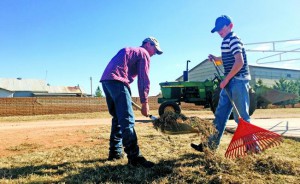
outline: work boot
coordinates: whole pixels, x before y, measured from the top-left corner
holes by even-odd
[[[135,167],[140,166],[141,166],[145,168],[150,168],[154,166],[156,164],[152,163],[154,162],[148,161],[142,156],[138,156],[134,158],[128,160],[128,165],[131,165]]]
[[[204,147],[203,143],[201,143],[197,145],[198,144],[191,143],[191,147],[200,152],[204,152]]]
[[[122,159],[124,156],[122,153],[116,153],[118,154],[114,153],[115,154],[110,153],[108,159],[106,160],[110,161]]]

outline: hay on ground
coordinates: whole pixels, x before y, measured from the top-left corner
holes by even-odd
[[[153,124],[156,129],[159,130],[164,133],[169,134],[180,134],[193,133],[197,133],[201,135],[202,137],[207,138],[216,132],[216,130],[212,122],[213,121],[202,119],[196,116],[192,117],[187,117],[183,114],[180,114],[172,112],[167,112],[162,115],[159,119],[155,120]]]

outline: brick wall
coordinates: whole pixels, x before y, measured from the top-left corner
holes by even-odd
[[[107,111],[106,101],[105,98],[91,98],[69,97],[25,97],[23,98],[20,97],[16,98],[0,98],[0,102],[1,106],[0,111],[0,116],[11,116],[34,115],[59,114],[83,113],[92,112]],[[160,104],[157,103],[157,97],[149,97],[149,105],[151,109],[158,109]],[[182,103],[182,109],[192,109],[194,110],[203,108],[200,106],[196,106],[193,104],[188,104]],[[138,97],[133,97],[133,101],[138,104],[141,105]]]
[[[0,116],[4,116],[27,115],[35,115],[56,114],[77,113],[92,112],[96,112],[102,110],[107,110],[105,98],[90,98],[68,97],[25,97],[23,98],[0,98],[0,102],[1,106],[0,111]]]

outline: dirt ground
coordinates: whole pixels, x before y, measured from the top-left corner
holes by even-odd
[[[104,126],[110,126],[110,118],[98,118],[94,119],[83,119],[61,120],[34,121],[28,122],[0,122],[0,157],[10,156],[25,153],[33,151],[40,151],[74,145],[80,146],[82,145],[87,146],[91,146],[95,145],[95,142],[89,140],[91,135],[85,132],[91,132]],[[140,120],[141,122],[150,120],[148,118],[139,116],[140,117],[136,117],[138,123]],[[136,126],[152,126],[151,123],[140,123]],[[286,117],[286,113],[283,113],[282,117]],[[108,139],[107,141],[102,144],[108,144]],[[189,116],[198,114],[188,114]],[[100,136],[95,133],[94,137],[95,136]],[[266,115],[266,113],[262,113],[262,115]],[[278,112],[276,115],[278,118]],[[256,115],[256,119],[257,117],[260,115]]]
[[[27,122],[0,123],[0,157],[4,157],[9,156],[16,155],[29,152],[33,150],[36,151],[41,151],[49,149],[58,148],[66,146],[70,146],[74,145],[79,146],[93,146],[96,144],[91,140],[91,132],[96,132],[95,130],[100,128],[104,126],[110,126],[110,118],[103,119],[97,119],[63,120],[59,120]],[[151,123],[140,123],[139,126],[151,126]],[[148,121],[145,118],[141,117],[144,121]],[[103,143],[104,144],[108,144],[108,140],[107,142]],[[97,144],[102,144],[102,143],[97,142]],[[98,134],[93,136],[99,136]]]
[[[102,124],[109,124],[110,119],[86,119],[82,120],[63,120],[45,121],[13,123],[0,123],[0,156],[9,156],[19,154],[30,151],[30,148],[34,148],[36,150],[44,150],[48,149],[57,148],[68,145],[77,145],[79,146],[84,144],[85,146],[94,145],[90,142],[85,140],[89,137],[83,132],[94,130],[92,129],[98,128]]]

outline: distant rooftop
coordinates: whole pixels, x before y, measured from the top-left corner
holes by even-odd
[[[45,80],[36,79],[32,79],[12,78],[0,78],[0,89],[3,89],[11,92],[28,91],[38,94],[48,93],[49,94],[82,94],[85,92],[78,86],[49,86]]]
[[[0,89],[4,89],[8,91],[14,92],[19,91],[26,91],[43,92],[48,92],[46,80],[32,79],[13,78],[0,78]]]

